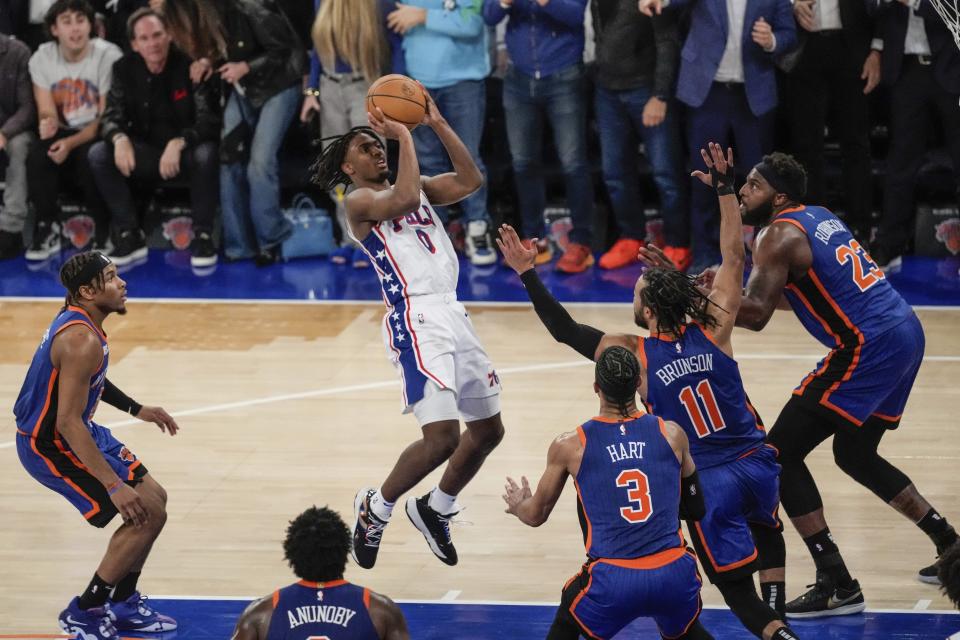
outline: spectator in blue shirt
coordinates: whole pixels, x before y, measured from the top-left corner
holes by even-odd
[[[509,143],[522,220],[523,234],[527,239],[544,237],[543,213],[545,205],[545,187],[540,165],[544,121],[549,121],[563,170],[573,225],[566,250],[556,266],[558,272],[573,273],[583,272],[595,262],[591,252],[593,215],[593,187],[587,159],[586,128],[586,79],[582,60],[584,48],[584,20],[587,0],[484,0],[483,15],[487,24],[496,25],[508,16],[505,40],[511,63],[504,78],[503,99]],[[541,241],[538,245],[537,265],[552,259],[548,243]]]
[[[487,29],[481,16],[482,0],[410,0],[406,4],[398,2],[388,17],[388,27],[403,37],[403,51],[408,74],[426,87],[452,127],[468,148],[477,166],[486,174],[479,152],[485,116],[485,79],[490,73]],[[490,235],[490,219],[487,207],[487,189],[485,184],[461,203],[467,227],[465,251],[474,265],[490,265],[497,261]],[[414,139],[422,172],[427,175],[436,175],[451,170],[447,154],[438,137],[428,126],[414,130]],[[447,217],[445,209],[438,206],[437,211],[446,223]]]

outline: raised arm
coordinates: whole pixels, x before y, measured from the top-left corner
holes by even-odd
[[[420,176],[421,186],[430,202],[437,205],[453,204],[462,200],[479,189],[483,183],[484,177],[472,157],[470,152],[442,115],[428,91],[423,87],[427,108],[423,123],[433,129],[446,150],[453,166],[454,171],[434,176]]]
[[[530,248],[524,247],[514,229],[509,225],[503,224],[499,230],[499,237],[496,241],[504,257],[504,262],[517,272],[540,320],[556,341],[568,345],[586,358],[594,360],[605,335],[594,327],[577,323],[566,310],[552,295],[540,279],[534,267],[534,263],[537,252],[532,243]],[[636,340],[628,349],[635,349]]]
[[[774,223],[762,231],[757,239],[753,255],[754,265],[748,281],[737,317],[736,325],[756,331],[763,329],[777,308],[792,271],[802,273],[809,269],[811,258],[809,245],[805,234],[790,223]]]
[[[701,154],[709,172],[696,171],[692,173],[706,185],[715,188],[718,196],[721,219],[720,228],[720,246],[722,261],[714,277],[712,290],[709,297],[713,305],[708,305],[708,311],[718,324],[712,333],[719,347],[728,355],[733,356],[732,344],[730,339],[742,298],[745,253],[738,199],[734,189],[733,149],[727,148],[726,157],[720,145],[710,142],[707,149],[701,149]]]
[[[506,512],[514,515],[523,523],[536,528],[546,522],[561,494],[575,457],[582,455],[578,432],[566,432],[555,439],[548,450],[547,466],[538,484],[536,493],[532,493],[529,482],[525,476],[521,476],[521,486],[517,484],[512,478],[508,477],[503,498],[507,505]]]
[[[370,601],[369,612],[375,628],[381,640],[409,640],[409,634],[405,619],[399,607],[389,598],[380,594],[370,591]]]
[[[272,596],[266,596],[252,602],[241,614],[230,640],[266,640],[273,611],[273,605]]]
[[[381,136],[398,140],[399,144],[399,162],[396,182],[392,188],[377,190],[366,188],[359,188],[350,193],[345,200],[346,209],[351,223],[373,223],[401,216],[418,208],[420,200],[420,177],[419,166],[411,133],[404,125],[386,118],[378,107],[375,113],[368,113],[369,124]],[[372,153],[371,146],[380,145],[379,141],[355,139],[351,144],[357,144],[359,153]]]

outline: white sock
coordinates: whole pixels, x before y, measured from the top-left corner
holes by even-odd
[[[384,522],[388,521],[391,517],[395,503],[387,502],[384,498],[379,488],[371,498],[369,503],[371,512]]]
[[[456,496],[452,496],[435,487],[429,494],[428,506],[439,514],[445,515],[453,512]]]

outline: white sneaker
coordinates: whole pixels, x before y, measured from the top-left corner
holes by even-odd
[[[467,230],[465,252],[472,264],[479,266],[491,265],[497,263],[497,257],[496,252],[493,247],[488,228],[488,222],[481,220],[470,221]]]

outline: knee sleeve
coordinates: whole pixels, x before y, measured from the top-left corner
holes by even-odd
[[[883,458],[875,450],[869,451],[847,447],[835,440],[834,447],[834,458],[838,467],[860,484],[867,488],[885,502],[889,502],[905,489],[912,481],[906,475]]]
[[[782,526],[778,528],[772,528],[759,525],[751,525],[751,530],[758,550],[760,570],[781,568],[785,566],[786,554],[785,542],[782,531]]]
[[[758,637],[762,637],[762,632],[769,623],[779,619],[777,613],[762,601],[757,593],[751,576],[747,576],[734,581],[716,584],[726,603],[748,631]]]

